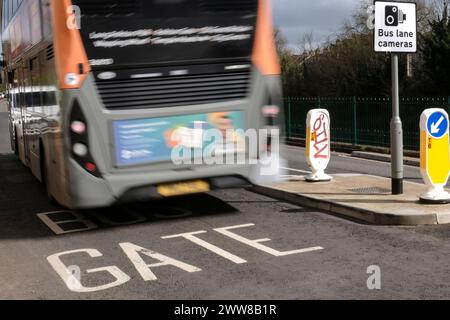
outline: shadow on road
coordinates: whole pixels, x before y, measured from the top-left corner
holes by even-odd
[[[54,232],[38,218],[37,214],[44,213],[65,211],[67,216],[67,209],[50,204],[47,200],[45,192],[41,184],[32,175],[17,159],[14,155],[0,155],[0,239],[36,238],[56,236]],[[176,219],[197,219],[203,216],[231,215],[239,213],[237,209],[225,202],[209,194],[200,194],[195,195],[116,206],[92,210],[76,211],[97,225],[96,229],[87,232],[97,232],[108,229],[148,223],[167,223]]]

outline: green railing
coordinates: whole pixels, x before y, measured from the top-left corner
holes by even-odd
[[[390,124],[392,112],[391,100],[387,98],[359,98],[355,97],[343,98],[301,98],[289,97],[285,99],[286,123],[287,138],[305,138],[306,132],[306,117],[309,110],[316,108],[325,108],[330,112],[331,120],[331,134],[333,142],[341,142],[356,145],[365,145],[385,147],[390,147]],[[419,122],[421,113],[428,108],[443,108],[450,112],[450,97],[436,97],[432,98],[401,98],[400,109],[403,125],[405,150],[419,150],[420,142]]]

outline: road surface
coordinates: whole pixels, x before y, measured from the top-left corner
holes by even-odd
[[[412,299],[449,299],[450,226],[412,227],[381,227],[362,224],[272,199],[242,189],[222,191],[161,201],[108,208],[93,211],[71,212],[48,203],[43,189],[37,180],[11,155],[0,155],[0,299],[209,299]],[[384,163],[350,158],[343,155],[335,155],[329,169],[329,173],[367,173],[389,176],[389,165]],[[290,174],[300,174],[307,169],[302,148],[286,147],[283,152],[289,161]],[[418,181],[418,168],[407,167],[406,172],[409,179]],[[4,115],[0,123],[1,137],[6,135]]]

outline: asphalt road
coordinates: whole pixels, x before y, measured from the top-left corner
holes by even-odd
[[[450,298],[449,268],[450,262],[450,227],[424,227],[416,228],[378,227],[360,224],[268,198],[243,190],[232,190],[149,203],[79,213],[79,217],[69,217],[70,213],[59,213],[45,216],[58,223],[64,220],[84,218],[84,223],[59,224],[59,231],[91,226],[92,230],[56,235],[54,225],[46,223],[36,214],[64,210],[48,204],[41,186],[13,156],[0,156],[0,258],[0,298],[14,299],[272,299],[407,299]],[[381,290],[369,290],[367,285],[369,266],[379,266],[381,273]],[[75,274],[81,285],[71,279],[65,282],[61,277],[62,264]],[[194,237],[204,241],[199,244],[182,237],[164,237],[201,231],[207,231]],[[176,265],[146,267],[162,261]],[[256,239],[266,239],[259,242],[249,242]],[[216,230],[236,226],[240,228]],[[57,259],[55,255],[66,252]]]
[[[381,227],[365,225],[275,200],[241,189],[224,191],[154,202],[107,208],[93,211],[69,212],[48,203],[41,185],[13,155],[0,155],[0,299],[186,299],[190,300],[211,299],[424,299],[450,299],[450,293],[450,241],[450,226],[420,227]],[[389,165],[385,163],[355,159],[335,154],[330,166],[329,173],[367,173],[389,176]],[[300,174],[307,169],[302,148],[285,147],[283,152],[289,161],[290,174]],[[414,180],[420,177],[417,168],[406,167],[407,177]],[[0,112],[0,137],[4,137],[7,128]],[[380,289],[370,290],[366,284],[370,276],[370,284],[380,284]]]
[[[367,174],[391,178],[391,168],[389,163],[362,159],[352,157],[348,154],[342,153],[333,153],[327,172],[330,174],[355,173],[362,174]],[[310,171],[305,159],[305,149],[293,146],[283,146],[283,157],[288,161],[288,166],[286,167],[294,170],[288,170],[288,174],[304,174],[304,171]],[[404,166],[404,176],[406,180],[414,182],[422,183],[419,167]]]

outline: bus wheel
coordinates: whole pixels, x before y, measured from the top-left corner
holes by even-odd
[[[21,151],[20,145],[18,140],[16,138],[16,143],[15,141],[17,148],[17,154],[18,160],[21,165],[26,168],[27,167],[25,163],[22,159],[26,159],[25,158]]]
[[[45,188],[46,194],[48,201],[52,204],[56,204],[55,200],[51,194],[49,186],[49,177],[45,152],[42,142],[40,144],[40,164],[41,178],[41,182],[44,188]]]
[[[17,133],[16,135],[17,130],[15,130],[14,139],[14,154],[17,156],[19,156],[19,148],[18,144]]]

